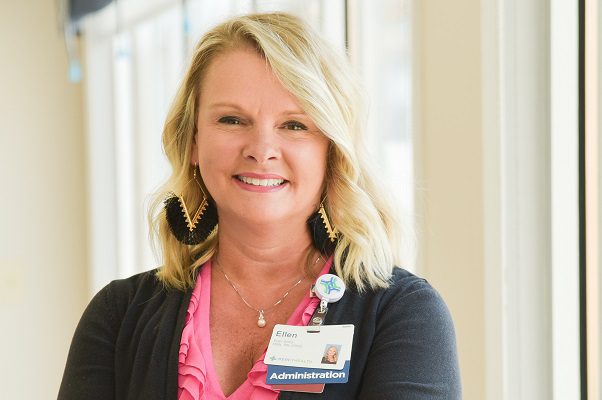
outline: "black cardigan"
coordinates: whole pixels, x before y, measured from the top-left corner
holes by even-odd
[[[402,269],[395,268],[390,288],[360,293],[351,286],[340,301],[331,305],[325,320],[326,324],[355,324],[349,381],[345,384],[327,384],[322,394],[281,392],[279,399],[395,399],[412,400],[461,399],[460,381],[453,324],[447,307],[436,291],[425,281]],[[192,290],[184,292],[165,288],[155,277],[155,271],[149,271],[128,278],[111,282],[94,297],[85,311],[74,334],[58,396],[58,400],[123,400],[128,399],[161,400],[177,400],[178,354],[185,317]]]

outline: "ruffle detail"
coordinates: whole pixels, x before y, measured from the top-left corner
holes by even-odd
[[[199,273],[186,314],[179,350],[178,363],[178,400],[205,400],[208,391],[212,394],[212,388],[206,389],[209,381],[213,381],[214,376],[208,377],[207,373],[208,367],[197,339],[198,333],[194,327],[200,327],[199,321],[195,321],[195,312],[198,319],[203,312],[196,309],[200,306],[202,273]],[[276,400],[280,392],[266,383],[267,372],[268,366],[264,363],[265,351],[247,374],[247,385],[251,385],[253,389],[250,400]],[[305,298],[302,302],[307,302],[301,313],[298,309],[288,322],[297,326],[308,325],[312,315],[319,304],[319,299],[315,297],[310,299]],[[320,275],[328,272],[332,261],[332,256],[326,263]],[[238,396],[235,391],[229,398],[236,399],[243,395],[240,391]],[[210,271],[211,263],[203,267]],[[205,284],[210,283],[210,275],[208,275]]]
[[[277,399],[279,392],[278,390],[273,389],[271,385],[266,384],[267,366],[264,362],[265,352],[264,352],[254,365],[247,375],[248,381],[253,385],[254,389],[252,398],[271,399]]]
[[[205,391],[204,388],[206,380],[206,365],[205,360],[195,338],[195,330],[194,315],[199,303],[199,294],[195,289],[191,296],[190,303],[186,314],[185,325],[182,333],[182,337],[179,350],[178,367],[178,400],[199,400],[204,398]],[[197,285],[200,289],[200,281]]]
[[[277,399],[280,390],[273,389],[271,385],[266,384],[267,372],[268,367],[264,362],[266,352],[265,351],[257,361],[247,376],[248,380],[254,387],[253,398],[270,399]],[[319,298],[311,298],[308,304],[303,311],[301,318],[297,320],[295,325],[300,326],[304,326],[308,324],[313,314],[319,303]]]
[[[314,298],[311,298],[309,303],[302,314],[300,323],[297,324],[297,326],[307,326],[309,323],[314,312],[319,304],[319,299],[316,297],[312,297]]]

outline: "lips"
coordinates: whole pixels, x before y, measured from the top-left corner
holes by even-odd
[[[246,184],[259,187],[276,187],[281,185],[287,182],[285,179],[277,177],[271,177],[273,176],[268,177],[250,176],[246,174],[244,175],[235,175],[236,179]]]

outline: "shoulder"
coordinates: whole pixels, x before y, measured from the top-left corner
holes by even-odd
[[[394,267],[389,281],[391,285],[384,290],[390,294],[401,295],[407,295],[419,290],[434,290],[427,280],[418,276],[407,270],[400,267]]]
[[[392,344],[399,345],[400,349],[407,346],[398,356],[406,356],[416,366],[420,365],[431,370],[433,380],[441,380],[446,383],[442,385],[453,392],[459,392],[459,373],[457,358],[455,330],[451,314],[443,298],[438,292],[428,281],[400,268],[396,268],[393,274],[389,288],[385,289],[378,309],[375,328],[375,347],[382,346],[392,353],[394,349],[386,347]],[[409,346],[420,351],[410,351]]]
[[[154,341],[158,340],[169,343],[183,323],[188,302],[191,291],[185,292],[165,287],[161,281],[156,277],[156,270],[151,270],[123,279],[113,280],[97,293],[88,306],[81,319],[77,329],[83,336],[93,336],[113,343],[116,360],[119,359],[122,367],[131,362],[127,354],[122,349],[142,348],[144,354],[154,354],[158,357],[157,352],[163,352],[168,351],[168,346],[164,349],[152,349]]]
[[[156,270],[151,270],[123,279],[115,280],[109,283],[95,295],[84,312],[76,329],[70,349],[59,398],[63,399],[88,398],[101,399],[118,397],[125,398],[124,392],[140,390],[140,393],[163,393],[167,384],[162,375],[157,373],[158,364],[167,366],[175,362],[177,372],[177,346],[179,342],[177,333],[183,323],[187,301],[186,293],[165,288],[156,276]]]
[[[349,287],[349,292],[341,299],[337,315],[332,322],[341,323],[345,322],[370,326],[375,334],[384,333],[395,335],[402,333],[420,332],[425,335],[441,335],[453,341],[455,336],[453,322],[448,307],[440,294],[427,280],[399,267],[395,267],[389,280],[389,286],[385,288],[373,289],[359,291],[353,286]]]
[[[414,299],[436,303],[443,303],[443,300],[438,292],[427,280],[416,275],[400,267],[394,267],[390,281],[390,286],[384,290],[383,296],[385,300],[388,299],[393,299],[397,301],[411,301]]]
[[[444,300],[439,293],[426,279],[419,277],[403,268],[395,267],[390,280],[390,286],[383,290],[379,308],[380,314],[387,319],[391,318],[394,319],[401,316],[419,321],[425,321],[424,327],[430,326],[439,329],[449,330],[449,334],[453,334],[453,324],[449,310]]]
[[[162,289],[162,285],[156,276],[157,269],[153,269],[122,279],[116,279],[107,284],[100,292],[104,291],[113,296],[116,296],[120,298],[133,298],[147,292],[153,292],[158,289]]]
[[[368,304],[372,307],[376,307],[379,311],[396,305],[414,303],[425,305],[427,304],[439,307],[445,306],[445,303],[435,288],[425,279],[420,277],[405,269],[398,267],[394,267],[388,280],[389,284],[386,288],[379,288],[359,290],[352,284],[348,287],[349,295],[347,299],[356,305],[361,304]]]
[[[113,318],[115,323],[119,323],[123,319],[126,314],[133,312],[137,314],[150,307],[157,307],[164,302],[167,297],[174,294],[178,297],[184,293],[172,289],[166,288],[163,284],[156,276],[157,269],[153,269],[122,279],[117,279],[110,282],[96,294],[87,308],[106,312],[107,317]]]
[[[408,294],[414,291],[424,289],[432,289],[432,287],[427,280],[403,268],[395,266],[392,271],[391,276],[389,280],[390,284],[385,290],[391,292],[399,293],[402,292]]]
[[[450,313],[445,302],[439,293],[427,280],[399,267],[395,267],[389,279],[389,286],[385,288],[371,289],[361,291],[351,284],[342,299],[333,305],[333,315],[328,319],[328,323],[353,323],[371,327],[377,332],[387,331],[401,324],[407,324],[406,328],[428,331],[437,331],[453,339],[454,329]]]
[[[140,297],[156,291],[161,288],[161,284],[156,277],[156,269],[152,269],[126,278],[112,280],[104,288],[100,290],[97,296],[104,296],[111,299],[117,303],[128,302],[137,297]]]
[[[365,398],[381,398],[379,388],[386,384],[395,388],[396,395],[387,398],[441,399],[461,399],[461,390],[454,325],[448,307],[438,292],[428,281],[400,268],[395,268],[388,288],[382,290],[374,322],[374,334],[365,374],[374,388],[365,388]]]

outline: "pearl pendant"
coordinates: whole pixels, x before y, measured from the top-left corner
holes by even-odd
[[[266,320],[265,320],[263,311],[259,311],[259,314],[257,322],[257,326],[261,328],[262,328],[266,326]]]

